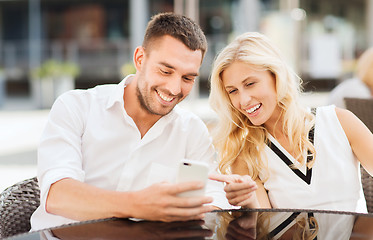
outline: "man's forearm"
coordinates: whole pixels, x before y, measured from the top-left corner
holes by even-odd
[[[53,214],[80,221],[103,218],[114,217],[130,217],[130,213],[126,209],[130,210],[129,203],[125,202],[130,200],[130,198],[124,196],[129,193],[111,191],[98,188],[73,179],[63,179],[51,185],[51,187],[47,198],[46,207],[46,211]]]
[[[62,179],[51,186],[47,199],[46,208],[47,212],[68,218],[81,221],[95,219],[112,217],[127,218],[131,217],[150,220],[161,221],[183,221],[201,219],[204,213],[214,210],[214,206],[206,205],[212,202],[212,198],[204,196],[183,198],[177,195],[183,192],[201,189],[204,186],[198,182],[188,182],[176,184],[164,183],[157,183],[139,191],[127,192],[120,192],[104,190],[72,179]]]

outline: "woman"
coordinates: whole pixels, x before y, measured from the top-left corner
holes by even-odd
[[[288,208],[302,208],[367,212],[361,185],[359,169],[359,161],[369,173],[373,173],[373,135],[363,123],[349,111],[331,106],[317,108],[314,115],[310,110],[300,105],[299,101],[301,80],[287,65],[282,59],[279,52],[266,37],[258,33],[246,33],[239,36],[218,55],[213,66],[211,77],[211,85],[210,104],[220,117],[215,138],[215,144],[220,156],[220,171],[228,176],[211,176],[211,179],[227,182],[226,193],[231,204],[246,207],[256,207],[255,199],[258,199],[259,207]],[[237,183],[244,184],[253,180],[258,184],[254,194],[239,187]],[[240,179],[235,182],[230,179]]]

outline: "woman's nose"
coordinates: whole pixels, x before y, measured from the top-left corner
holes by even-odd
[[[252,98],[251,94],[250,94],[246,92],[242,92],[240,95],[240,103],[242,107],[245,107],[249,106],[249,102],[250,103]]]

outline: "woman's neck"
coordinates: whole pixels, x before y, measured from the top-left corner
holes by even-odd
[[[264,125],[264,126],[269,133],[276,138],[278,138],[275,136],[281,136],[285,134],[283,131],[283,124],[284,122],[283,115],[280,109],[278,108],[277,108],[272,115],[272,117],[265,122]]]

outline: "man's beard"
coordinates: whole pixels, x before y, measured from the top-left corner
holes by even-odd
[[[138,98],[140,105],[140,107],[151,114],[160,116],[164,116],[168,114],[168,113],[172,111],[173,107],[166,112],[165,113],[161,112],[155,112],[151,107],[149,103],[151,101],[150,99],[145,97],[141,92],[139,86],[137,86],[136,89],[136,94]]]

